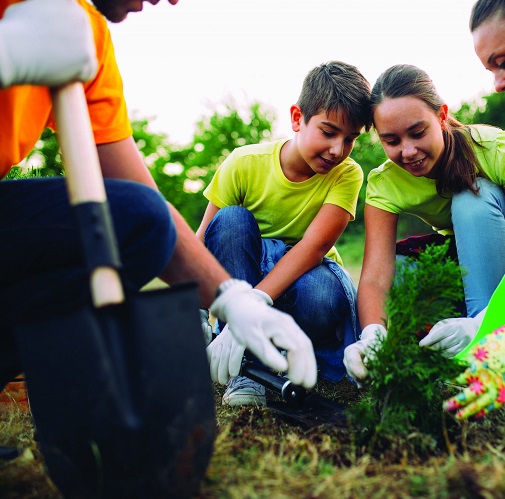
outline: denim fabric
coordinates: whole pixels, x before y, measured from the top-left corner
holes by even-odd
[[[459,263],[467,272],[463,278],[467,311],[469,317],[473,317],[486,307],[494,291],[505,274],[505,193],[502,188],[484,178],[477,178],[480,193],[476,195],[467,190],[453,196],[451,210]]]
[[[0,387],[5,379],[22,371],[18,360],[12,327],[21,320],[36,318],[46,314],[67,310],[90,299],[88,274],[84,266],[79,238],[73,212],[69,206],[64,178],[43,178],[0,182]],[[106,180],[105,185],[122,263],[121,275],[125,289],[136,290],[158,275],[165,268],[173,253],[176,241],[176,231],[165,202],[160,194],[148,187],[137,183],[119,180]]]
[[[274,303],[274,307],[291,315],[302,329],[312,340],[316,354],[320,376],[331,381],[338,381],[347,374],[342,360],[344,348],[357,340],[360,332],[357,319],[356,290],[352,279],[346,270],[329,258],[325,258],[322,264],[306,273],[294,282]],[[219,210],[207,228],[205,235],[205,244],[223,266],[233,277],[246,280],[254,287],[266,276],[291,247],[277,239],[262,238],[255,218],[247,209],[237,206],[229,206]]]

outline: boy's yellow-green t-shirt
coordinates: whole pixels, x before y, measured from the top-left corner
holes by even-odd
[[[363,173],[359,165],[349,157],[327,174],[317,174],[302,182],[292,182],[284,176],[280,163],[280,152],[287,139],[273,142],[244,146],[234,150],[217,170],[211,182],[204,192],[204,196],[219,208],[234,205],[242,206],[251,211],[258,223],[262,237],[279,239],[291,246],[301,240],[307,228],[318,213],[323,204],[334,204],[348,211],[354,220],[359,190],[363,181]],[[336,249],[332,248],[327,256],[341,264],[343,263]]]
[[[422,177],[415,177],[388,159],[379,167],[370,172],[367,180],[366,203],[370,205],[395,214],[406,213],[417,216],[430,225],[437,231],[444,234],[452,234],[451,207],[451,196],[442,197],[437,193],[435,180]],[[472,137],[483,147],[473,146],[479,165],[480,170],[489,180],[505,189],[505,132],[500,129],[483,125],[470,125]]]

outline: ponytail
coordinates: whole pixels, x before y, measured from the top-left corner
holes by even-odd
[[[472,136],[469,127],[462,124],[452,117],[449,117],[447,129],[443,131],[444,145],[444,151],[438,163],[436,174],[436,187],[438,195],[445,196],[450,193],[458,193],[468,189],[477,196],[479,189],[475,181],[479,174],[478,162],[472,144],[477,146],[482,147]]]

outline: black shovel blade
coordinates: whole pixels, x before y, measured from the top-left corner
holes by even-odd
[[[199,317],[196,284],[187,284],[164,290],[158,290],[127,296],[125,303],[98,309],[83,307],[73,312],[19,327],[17,337],[26,379],[31,408],[42,452],[52,479],[66,497],[189,497],[197,491],[211,456],[216,432],[214,398]]]
[[[307,427],[311,427],[325,425],[331,425],[341,427],[347,426],[346,407],[343,405],[328,399],[316,393],[308,393],[305,398],[302,406],[297,407],[285,402],[277,401],[271,401],[267,402],[267,407],[292,422],[295,422]]]

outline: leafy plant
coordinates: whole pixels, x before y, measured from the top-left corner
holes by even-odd
[[[437,349],[421,348],[418,344],[420,339],[433,324],[445,318],[458,316],[457,303],[463,299],[463,292],[460,268],[454,260],[445,257],[448,247],[448,240],[443,246],[431,245],[415,259],[409,258],[398,264],[394,283],[389,293],[386,307],[389,319],[387,336],[376,347],[368,362],[369,380],[363,398],[350,409],[351,420],[358,428],[358,437],[360,441],[381,452],[399,438],[412,442],[412,450],[418,453],[431,450],[439,444],[443,435],[443,421],[442,402],[447,396],[446,381],[453,379],[464,368],[458,361],[444,357]]]

